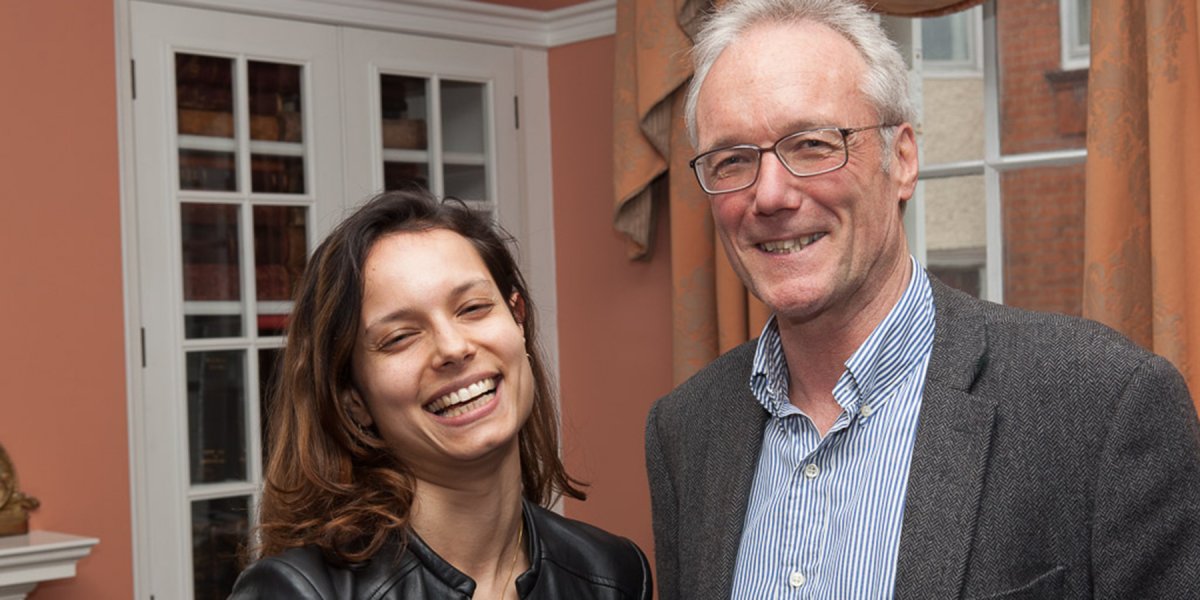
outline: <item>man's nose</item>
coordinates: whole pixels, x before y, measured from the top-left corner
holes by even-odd
[[[770,215],[780,211],[797,209],[800,205],[800,193],[796,185],[797,178],[784,166],[774,152],[764,152],[760,158],[759,172],[754,189],[754,209],[757,214]]]

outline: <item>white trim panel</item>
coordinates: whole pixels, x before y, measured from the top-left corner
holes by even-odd
[[[615,34],[616,0],[594,0],[566,8],[544,11],[503,6],[464,0],[149,0],[159,3],[281,18],[306,20],[325,24],[353,26],[479,42],[548,48]]]

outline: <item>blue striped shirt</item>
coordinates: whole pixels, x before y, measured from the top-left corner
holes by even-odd
[[[823,439],[807,416],[788,401],[788,370],[774,316],[766,325],[758,343],[750,384],[754,394],[770,414],[751,491],[735,570],[732,598],[740,600],[892,598],[905,495],[922,393],[934,334],[934,310],[931,287],[921,265],[913,258],[913,276],[897,304],[848,360],[832,394],[843,411]]]

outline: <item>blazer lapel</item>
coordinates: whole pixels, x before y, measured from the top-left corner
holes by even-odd
[[[711,488],[713,496],[706,506],[709,512],[705,523],[696,526],[711,526],[716,538],[711,546],[714,553],[712,567],[714,597],[727,597],[731,591],[735,567],[754,475],[756,470],[762,443],[763,432],[768,416],[767,412],[753,396],[748,385],[752,351],[744,367],[736,370],[735,383],[727,389],[713,390],[723,398],[721,405],[727,409],[713,415],[711,442],[706,452],[710,481],[719,482]]]
[[[931,277],[936,312],[935,338],[926,379],[906,496],[896,576],[896,599],[955,598],[962,590],[989,458],[996,408],[995,400],[971,395],[970,391],[986,356],[986,325],[977,300],[953,291]]]

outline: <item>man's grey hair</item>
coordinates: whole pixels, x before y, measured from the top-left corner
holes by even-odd
[[[780,24],[810,22],[824,25],[850,41],[864,59],[867,69],[859,88],[876,112],[880,123],[895,124],[914,121],[914,109],[909,95],[907,68],[895,44],[889,39],[877,20],[859,0],[730,0],[707,19],[697,36],[693,50],[694,72],[687,94],[685,108],[686,122],[691,143],[698,149],[697,108],[699,92],[712,66],[723,51],[749,29],[761,24],[774,23]],[[895,129],[880,129],[885,148],[890,148],[894,139]],[[862,126],[867,124],[843,124],[837,126]],[[884,153],[886,171],[889,154]]]

